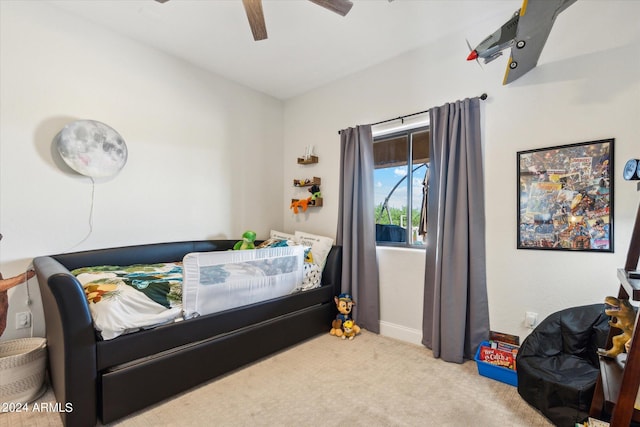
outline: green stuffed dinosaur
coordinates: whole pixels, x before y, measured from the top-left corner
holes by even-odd
[[[251,230],[244,232],[242,236],[242,240],[238,241],[233,247],[233,250],[240,250],[255,249],[255,245],[254,242],[256,238],[256,233]]]

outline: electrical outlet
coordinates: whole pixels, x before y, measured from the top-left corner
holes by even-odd
[[[20,313],[16,313],[16,329],[29,328],[31,327],[31,313],[29,312],[18,312]]]
[[[538,313],[532,312],[526,312],[525,315],[525,320],[524,322],[526,327],[532,329],[536,326],[538,318]]]

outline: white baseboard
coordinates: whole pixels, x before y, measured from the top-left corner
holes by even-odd
[[[380,320],[380,335],[381,335],[418,345],[422,345],[422,331],[404,326]]]

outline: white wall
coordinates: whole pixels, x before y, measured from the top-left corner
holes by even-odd
[[[640,54],[639,2],[581,0],[559,16],[537,68],[509,86],[501,86],[506,57],[481,68],[464,60],[468,53],[464,38],[476,44],[509,17],[492,16],[476,26],[291,100],[282,103],[191,66],[37,2],[0,2],[0,230],[5,237],[0,244],[0,270],[7,277],[23,272],[34,256],[66,251],[151,242],[237,236],[250,227],[264,237],[270,228],[301,230],[335,237],[339,172],[339,129],[358,124],[370,123],[487,92],[490,98],[483,103],[489,301],[492,328],[524,336],[528,331],[522,325],[525,310],[538,312],[541,317],[567,306],[596,302],[616,291],[615,268],[622,266],[639,197],[634,185],[619,178],[625,160],[638,156],[640,147],[634,125],[640,115]],[[598,254],[516,250],[516,151],[610,137],[616,137],[615,254]],[[87,239],[92,188],[88,179],[71,173],[52,150],[51,140],[66,123],[76,119],[96,119],[111,125],[123,135],[129,147],[129,163],[117,177],[95,184],[93,230]],[[379,248],[382,332],[410,341],[420,341],[424,252]],[[321,176],[324,207],[293,216],[287,201],[305,191],[292,188],[292,179]],[[12,329],[15,312],[27,310],[25,285],[10,291],[9,325],[2,339],[28,335],[29,331]],[[321,163],[302,167],[295,162],[307,145],[314,145]],[[29,285],[34,302],[35,336],[43,333],[36,281]]]
[[[295,216],[285,209],[284,232],[300,229],[335,237],[339,156],[338,130],[349,126],[375,122],[487,92],[490,97],[482,104],[485,165],[487,278],[492,329],[524,336],[530,331],[523,326],[525,311],[538,312],[541,319],[555,311],[566,307],[602,301],[605,295],[617,293],[616,269],[624,264],[632,224],[640,197],[634,184],[621,180],[621,170],[626,160],[640,156],[637,125],[640,114],[640,28],[637,24],[640,2],[616,1],[579,1],[559,16],[536,68],[508,86],[501,86],[507,57],[481,67],[465,61],[468,52],[464,38],[476,43],[500,26],[509,16],[494,16],[465,32],[451,36],[286,102],[285,107],[285,134],[284,192],[291,192],[290,181],[308,172],[295,164],[295,156],[301,155],[306,145],[314,144],[321,160],[312,173],[322,177],[325,207],[302,216]],[[614,206],[615,254],[599,253],[516,250],[516,151],[615,137],[615,202]],[[381,280],[381,316],[383,333],[420,342],[425,254],[406,251],[406,260],[397,249],[378,248]]]
[[[245,229],[255,229],[261,238],[282,224],[283,192],[282,102],[211,74],[74,17],[40,2],[4,2],[0,2],[0,202],[0,232],[5,236],[0,245],[0,270],[6,278],[23,272],[35,256],[85,249],[167,241],[215,238],[239,238]],[[79,119],[95,119],[114,127],[126,140],[129,152],[127,165],[116,177],[96,183],[91,234],[90,223],[92,188],[89,178],[78,175],[62,164],[51,143],[54,137],[66,123]],[[25,304],[27,287],[22,285],[10,291],[9,325],[2,339],[29,336],[30,330],[14,330],[15,313],[30,309]],[[34,336],[44,333],[37,281],[33,278],[28,286],[34,301]]]

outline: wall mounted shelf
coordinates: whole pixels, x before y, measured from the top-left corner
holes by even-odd
[[[312,164],[317,163],[319,162],[319,158],[317,156],[313,156],[313,155],[308,158],[300,157],[297,159],[297,163],[300,164]]]
[[[309,202],[308,207],[321,207],[323,204],[323,199],[321,198],[316,198],[316,199]],[[293,203],[300,200],[301,199],[292,199],[292,203]]]
[[[306,206],[304,210],[309,207],[320,207],[323,205],[323,201],[322,197],[313,197],[313,195],[320,196],[321,194],[319,190],[321,183],[321,177],[312,177],[314,178],[294,179],[293,182],[293,186],[298,188],[309,187],[308,196],[312,189],[314,194],[308,197],[296,198],[291,199],[291,207],[295,214],[299,213],[299,208]],[[303,165],[308,165],[318,163],[319,159],[318,156],[311,155],[297,158],[297,163]],[[301,205],[296,203],[301,201],[305,201]],[[296,189],[296,193],[300,193],[300,191]],[[309,153],[312,151],[308,150],[305,152]]]
[[[314,185],[321,185],[321,178],[317,177],[313,177],[312,179],[306,179],[300,180],[294,179],[293,181],[293,185],[297,187],[306,187]]]

